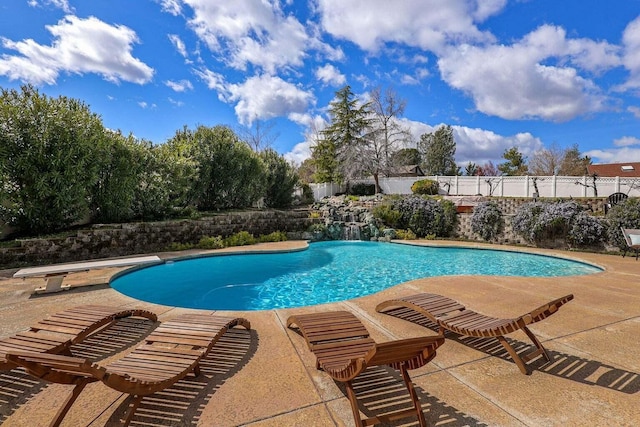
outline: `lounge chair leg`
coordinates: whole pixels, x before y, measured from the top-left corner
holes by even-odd
[[[498,336],[496,337],[503,346],[508,352],[522,373],[529,376],[530,373],[525,364],[513,348],[507,341],[503,336]]]
[[[361,427],[365,426],[360,416],[360,412],[358,407],[357,400],[351,381],[347,381],[345,384],[347,390],[347,394],[350,404],[356,425],[356,426]]]
[[[419,424],[421,427],[425,427],[427,426],[425,417],[423,412],[413,383],[409,375],[405,366],[403,365],[401,368],[401,372],[406,386],[408,390],[412,400],[415,409]]]
[[[134,415],[137,408],[140,404],[142,400],[143,396],[138,396],[134,397],[132,404],[132,406],[127,414],[126,418],[124,420],[124,425],[125,427],[129,425],[132,420]]]
[[[544,356],[544,357],[549,363],[551,360],[550,356],[547,351],[542,344],[537,338],[527,327],[522,328],[527,335],[531,340],[537,348],[539,353]]]
[[[87,378],[82,380],[75,386],[70,395],[62,407],[61,407],[52,421],[49,427],[58,427],[77,398],[83,390],[85,386],[91,382],[91,379]]]

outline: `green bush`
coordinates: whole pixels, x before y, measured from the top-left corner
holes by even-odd
[[[627,246],[621,231],[620,228],[625,228],[640,229],[640,199],[636,198],[628,198],[623,202],[612,207],[608,212],[606,216],[607,226],[607,233],[609,242],[619,248],[624,250]]]
[[[437,195],[439,190],[439,184],[437,181],[428,179],[421,180],[415,181],[411,187],[413,194],[428,195]]]
[[[409,230],[397,229],[395,231],[395,237],[393,238],[404,240],[413,240],[418,239],[416,235],[413,231]]]
[[[217,236],[213,237],[202,237],[197,245],[197,248],[202,249],[222,249],[225,245],[221,236]]]
[[[196,246],[195,245],[191,243],[185,243],[173,242],[165,249],[168,251],[182,251],[192,249]]]
[[[300,203],[304,205],[312,204],[315,200],[313,191],[308,183],[302,183],[301,186],[302,192],[302,196],[300,200]]]
[[[257,243],[256,239],[253,235],[246,231],[241,231],[233,235],[229,236],[224,239],[224,247],[238,246],[251,245]]]
[[[386,225],[393,228],[397,227],[402,216],[402,213],[397,210],[395,210],[391,204],[384,204],[376,206],[372,210],[373,216],[381,221]]]
[[[419,237],[424,237],[428,235],[432,235],[440,237],[449,237],[455,228],[456,215],[455,214],[455,206],[450,201],[438,201],[434,199],[415,196],[410,196],[400,199],[393,200],[392,205],[393,210],[400,212],[400,217],[396,224],[395,228],[410,229]]]
[[[286,233],[280,231],[276,231],[266,235],[260,235],[258,239],[260,243],[272,242],[276,242],[287,241],[288,239]]]
[[[376,188],[374,184],[358,183],[351,186],[350,189],[349,194],[359,196],[364,196],[375,195]]]

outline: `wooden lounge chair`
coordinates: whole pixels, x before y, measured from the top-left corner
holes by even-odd
[[[444,343],[444,337],[423,337],[399,340],[378,344],[372,339],[363,324],[351,312],[338,311],[292,316],[287,319],[287,327],[292,328],[296,325],[309,347],[316,357],[316,368],[324,371],[335,380],[345,383],[348,397],[356,425],[361,427],[404,418],[412,415],[416,415],[421,426],[426,426],[426,422],[412,382],[406,370],[422,367],[435,357],[437,348]],[[352,381],[369,366],[378,366],[387,365],[400,371],[413,403],[413,408],[385,414],[362,420]]]
[[[21,332],[13,336],[0,340],[0,370],[10,370],[16,367],[14,363],[6,359],[6,353],[20,351],[55,354],[71,355],[69,348],[74,344],[78,343],[121,318],[133,316],[147,318],[155,322],[158,317],[150,311],[139,309],[133,309],[96,305],[83,305],[59,312],[48,317],[35,324],[27,331]]]
[[[199,376],[199,363],[207,354],[222,335],[230,328],[239,325],[250,330],[250,323],[246,319],[197,314],[184,314],[162,323],[134,350],[122,358],[106,366],[102,366],[83,358],[27,352],[10,352],[6,357],[12,362],[25,368],[29,374],[53,383],[76,385],[71,394],[49,426],[55,427],[60,424],[74,402],[87,384],[98,381],[118,391],[135,396],[132,406],[123,423],[128,426],[143,397],[169,387],[192,372]]]
[[[406,313],[411,310],[424,316],[437,325],[440,335],[444,336],[445,329],[461,335],[476,337],[495,337],[502,344],[523,374],[530,374],[527,363],[541,355],[548,361],[552,360],[542,344],[527,326],[544,319],[556,312],[562,305],[572,300],[574,295],[568,295],[545,304],[526,314],[512,319],[504,319],[492,317],[469,310],[459,303],[449,298],[439,295],[427,293],[419,294],[390,300],[377,304],[376,311],[392,315]],[[527,354],[519,355],[509,343],[504,336],[518,330],[523,330],[537,348]]]
[[[630,251],[635,251],[636,256],[636,260],[638,260],[640,249],[640,229],[629,229],[621,228],[622,233],[624,237],[627,247],[624,251],[623,256],[625,258],[627,251],[632,250]]]

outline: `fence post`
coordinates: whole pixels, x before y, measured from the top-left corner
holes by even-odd
[[[557,176],[554,174],[552,178],[552,197],[554,197],[555,198],[557,194]]]
[[[525,177],[525,197],[529,197],[529,177],[527,174]]]
[[[615,178],[615,191],[613,192],[620,192],[620,178],[621,177],[617,176]]]
[[[480,188],[480,177],[478,174],[476,177],[476,190],[475,194],[479,194],[481,193]]]

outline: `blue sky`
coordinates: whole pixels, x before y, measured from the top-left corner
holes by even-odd
[[[51,97],[63,95],[84,100],[108,127],[162,144],[184,126],[225,124],[242,134],[259,124],[268,130],[275,149],[297,164],[308,156],[313,134],[327,123],[327,107],[336,91],[348,83],[356,94],[363,97],[375,87],[392,88],[407,105],[402,121],[416,139],[443,124],[453,125],[457,148],[457,163],[499,161],[505,149],[516,146],[529,157],[542,148],[577,146],[597,163],[640,161],[640,0],[312,0],[306,1],[278,0],[6,0],[0,3],[0,87],[7,89],[29,82]]]

